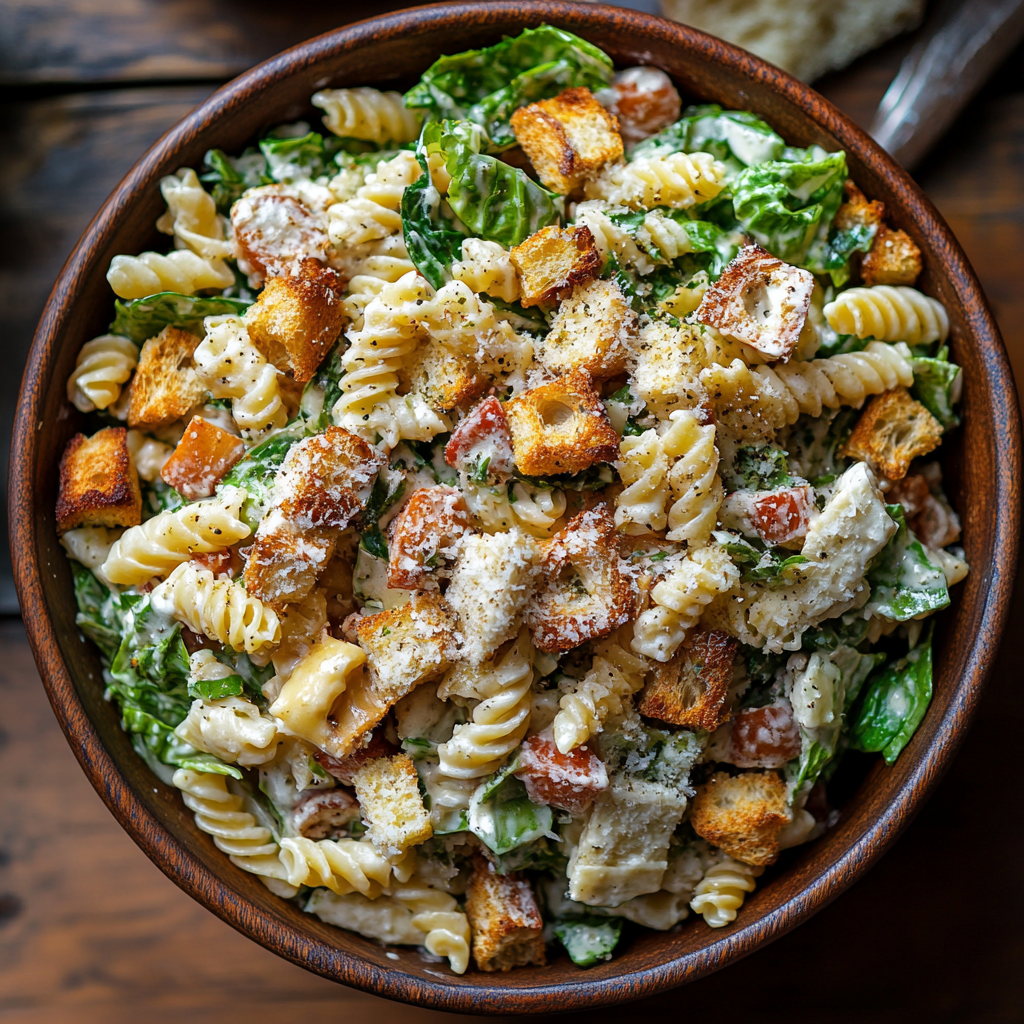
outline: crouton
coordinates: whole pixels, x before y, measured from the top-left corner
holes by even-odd
[[[700,382],[699,375],[705,364],[705,346],[700,334],[702,328],[684,324],[676,327],[664,320],[652,322],[641,329],[636,339],[630,342],[629,367],[633,378],[630,387],[632,393],[645,402],[651,412],[666,419],[671,408],[691,409],[709,402],[706,391]]]
[[[742,247],[717,281],[708,287],[697,310],[697,318],[700,322],[717,328],[726,334],[773,358],[788,359],[797,344],[805,323],[815,282],[812,273],[785,263],[755,244]]]
[[[362,512],[369,498],[376,475],[387,460],[378,450],[356,435],[338,427],[328,426],[324,432],[305,439],[291,447],[275,478],[274,494],[284,513],[290,519],[316,527],[343,528]]]
[[[410,602],[404,606],[361,618],[356,627],[359,644],[365,650],[375,693],[389,707],[423,682],[440,677],[450,666],[456,655],[455,643],[456,617],[447,601],[438,594],[422,592],[414,594]]]
[[[186,428],[177,446],[162,467],[160,474],[163,480],[190,501],[213,495],[217,482],[246,454],[242,440],[198,416],[194,416]]]
[[[595,379],[604,380],[621,374],[626,368],[627,342],[636,337],[639,319],[614,281],[594,280],[576,287],[568,298],[563,301],[553,319],[550,331],[544,339],[539,356],[541,364],[558,375],[575,370],[587,370]]]
[[[141,494],[137,474],[132,464],[127,444],[127,431],[121,427],[106,427],[90,437],[77,433],[68,443],[61,459],[59,492],[56,507],[57,530],[60,535],[79,527],[127,527],[141,524]]]
[[[312,528],[296,523],[285,515],[280,508],[273,508],[262,520],[249,551],[244,576],[246,592],[266,603],[277,606],[302,600],[310,594],[316,585],[318,577],[333,556],[335,548],[335,534],[333,530]]]
[[[567,811],[575,817],[581,817],[599,793],[608,788],[609,779],[605,763],[585,746],[579,746],[563,754],[558,750],[550,727],[543,732],[527,737],[518,751],[515,775],[524,782],[530,799],[537,804],[552,806]]]
[[[296,273],[271,278],[244,316],[250,339],[270,362],[282,370],[291,372],[296,382],[309,382],[348,321],[341,300],[344,289],[343,278],[316,259],[306,258],[298,263]]]
[[[470,524],[470,516],[462,493],[454,487],[439,486],[416,489],[390,526],[388,588],[420,589],[431,584],[438,586],[434,571],[455,560],[459,540]]]
[[[757,866],[772,864],[779,854],[778,835],[792,818],[787,805],[787,787],[776,772],[750,772],[733,777],[725,772],[716,773],[699,788],[692,802],[690,822],[697,834],[739,861]]]
[[[351,787],[355,773],[368,761],[383,757],[388,757],[399,752],[398,748],[387,739],[384,728],[380,728],[363,738],[363,745],[355,748],[345,758],[337,759],[319,749],[313,752],[313,757],[322,768],[345,785]]]
[[[484,476],[490,481],[505,481],[510,477],[514,468],[514,455],[506,416],[503,407],[497,398],[491,396],[478,403],[453,431],[445,447],[445,461],[461,472],[474,474],[477,478]]]
[[[411,759],[407,754],[401,753],[389,758],[378,758],[367,762],[353,775],[353,783],[370,839],[378,853],[387,857],[398,857],[408,849],[429,839],[432,834],[432,826],[419,789],[418,775]]]
[[[779,768],[800,755],[802,744],[799,726],[794,716],[791,702],[785,698],[780,698],[773,703],[757,708],[749,708],[741,711],[733,718],[724,755],[719,759],[743,768]]]
[[[516,465],[525,475],[536,476],[577,473],[596,463],[614,461],[619,455],[619,437],[609,421],[605,408],[586,371],[574,371],[550,383],[525,391],[505,405]]]
[[[914,286],[923,267],[920,249],[904,231],[891,229],[883,225],[878,229],[870,250],[864,257],[861,264],[861,275],[866,286],[882,285]]]
[[[542,920],[530,883],[517,874],[498,874],[488,859],[478,854],[474,859],[474,869],[466,892],[466,911],[472,931],[472,953],[478,968],[484,971],[507,971],[517,966],[533,964],[543,966],[546,962]]]
[[[872,398],[862,414],[843,451],[846,456],[868,462],[890,480],[899,480],[905,476],[913,459],[929,453],[940,444],[943,432],[942,426],[923,405],[913,399],[905,388],[898,387]]]
[[[151,427],[167,425],[181,418],[206,398],[208,388],[197,378],[192,355],[202,339],[193,334],[173,327],[165,327],[159,334],[145,342],[141,350],[138,365],[129,387],[128,424],[132,427]]]
[[[514,527],[511,531],[489,535],[465,534],[445,598],[458,614],[463,640],[461,654],[471,665],[479,665],[490,657],[502,643],[513,638],[518,633],[524,609],[536,584],[538,549],[533,538]]]
[[[849,231],[860,227],[877,228],[882,226],[885,215],[885,205],[880,201],[868,201],[862,192],[852,179],[847,179],[844,184],[845,199],[838,209],[835,219],[835,227],[842,231]]]
[[[639,698],[637,706],[641,714],[687,728],[712,732],[731,716],[725,700],[732,681],[733,663],[738,647],[738,641],[727,634],[715,630],[692,634],[668,663],[655,662],[646,686]]]
[[[489,386],[488,378],[479,372],[470,360],[435,339],[430,339],[418,345],[408,366],[402,368],[398,374],[405,390],[421,395],[434,412],[447,412],[455,406],[467,403],[480,396]]]
[[[617,119],[614,114],[602,107],[587,88],[569,88],[555,97],[519,108],[512,114],[511,125],[518,142],[529,158],[544,185],[557,192],[567,195],[577,192],[586,178],[592,175],[606,163],[622,158],[624,150]]]
[[[548,542],[540,566],[541,585],[527,608],[526,619],[536,648],[549,652],[566,651],[586,641],[608,635],[628,618],[633,606],[633,589],[628,577],[621,571],[614,519],[607,505],[603,504],[578,514]]]
[[[555,302],[571,292],[573,288],[594,278],[599,274],[602,261],[592,234],[585,225],[565,229],[552,225],[540,230],[510,251],[510,259],[517,271],[520,283],[521,304],[526,307]]]

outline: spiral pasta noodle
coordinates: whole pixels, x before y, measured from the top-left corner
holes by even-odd
[[[665,156],[635,159],[629,162],[606,166],[598,176],[586,183],[585,190],[588,199],[600,199],[632,208],[666,206],[674,208],[685,208],[714,198],[724,186],[726,167],[709,154],[700,152],[689,154],[679,152]]]
[[[438,747],[441,773],[454,778],[476,778],[490,774],[498,768],[522,740],[529,725],[531,710],[531,688],[533,680],[533,652],[528,632],[523,630],[512,649],[496,664],[481,667],[477,674],[474,690],[481,702],[474,707],[470,722],[456,726],[452,738]]]
[[[494,487],[480,486],[466,481],[462,486],[469,509],[483,529],[488,532],[501,532],[517,525],[533,536],[540,538],[549,538],[559,519],[564,515],[567,505],[564,492],[558,489],[529,489],[522,483],[518,481],[507,486],[500,484]]]
[[[835,299],[824,307],[824,314],[830,327],[838,333],[891,342],[901,341],[914,345],[946,340],[949,332],[948,316],[941,302],[909,286],[876,285],[872,287],[856,287],[840,292]]]
[[[206,553],[222,550],[249,536],[251,530],[238,516],[246,495],[244,488],[226,487],[216,497],[193,503],[172,511],[161,512],[140,525],[129,528],[113,546],[100,571],[113,582],[122,585],[141,585],[156,576],[165,576],[196,553]]]
[[[119,335],[105,334],[85,343],[79,352],[74,370],[67,381],[67,397],[80,412],[86,413],[99,409],[105,409],[116,403],[121,393],[122,386],[128,381],[138,361],[139,349],[128,339]]]
[[[175,175],[168,175],[161,180],[160,188],[168,209],[157,221],[158,230],[174,237],[176,248],[189,250],[206,259],[220,259],[232,255],[230,243],[226,239],[225,218],[218,214],[214,200],[204,189],[194,170],[184,167]]]
[[[171,446],[147,436],[134,428],[127,431],[126,442],[133,463],[139,476],[143,480],[151,482],[157,479],[164,465],[174,450]]]
[[[411,152],[403,152],[390,160],[380,162],[375,172],[369,175],[352,199],[330,206],[327,211],[329,238],[334,245],[342,249],[380,240],[402,232],[401,203],[404,190],[418,178],[421,172],[419,163]]]
[[[258,824],[254,816],[245,810],[243,798],[230,792],[223,775],[178,769],[172,777],[173,785],[181,791],[184,804],[194,812],[196,825],[204,832],[210,835],[218,849],[227,854],[236,866],[251,873],[285,881],[286,873],[279,856],[279,849],[270,830]]]
[[[587,742],[592,735],[602,730],[604,722],[611,716],[621,714],[630,697],[643,686],[647,668],[645,660],[629,652],[615,638],[596,645],[592,666],[575,691],[562,697],[552,725],[554,738],[558,750],[564,754]]]
[[[207,386],[214,397],[232,400],[232,415],[239,428],[250,436],[269,430],[282,428],[287,421],[287,413],[282,401],[277,378],[278,371],[251,342],[244,322],[240,316],[207,317],[204,323],[206,334],[193,356],[198,377]]]
[[[322,121],[331,132],[339,137],[357,139],[383,145],[389,143],[403,143],[414,141],[419,135],[421,117],[417,112],[405,106],[402,94],[393,91],[383,92],[373,88],[360,87],[321,90],[313,95],[310,103],[326,112]]]
[[[129,300],[143,298],[166,290],[189,296],[207,289],[221,290],[234,284],[234,274],[230,267],[220,259],[207,259],[187,249],[179,249],[164,255],[154,252],[145,252],[138,256],[118,255],[113,257],[106,276],[111,287],[118,297]]]
[[[475,293],[483,293],[510,302],[517,300],[520,294],[519,281],[506,249],[496,242],[479,239],[466,239],[461,246],[461,259],[452,264],[451,272],[454,279],[464,283]]]
[[[615,525],[627,534],[636,535],[664,530],[667,522],[665,507],[668,496],[667,478],[669,467],[668,458],[656,429],[651,429],[638,436],[624,436],[620,443],[620,460],[615,464],[625,488],[615,498]]]
[[[386,284],[394,283],[407,274],[416,270],[415,266],[409,258],[405,244],[399,236],[394,236],[364,247],[370,251],[358,258],[348,262],[347,270],[349,277],[346,294],[341,303],[351,323],[351,330],[362,330],[365,308],[382,290]]]
[[[461,912],[454,897],[440,890],[432,888],[413,878],[408,884],[391,888],[392,896],[413,912],[412,926],[425,934],[423,945],[431,954],[448,958],[452,971],[457,974],[464,974],[469,964],[471,930],[467,915]]]
[[[279,618],[274,610],[255,597],[247,594],[242,586],[227,578],[216,579],[211,570],[199,568],[194,562],[184,562],[171,572],[169,577],[151,592],[152,607],[166,611],[193,631],[240,651],[253,653],[280,640],[281,630]]]
[[[283,866],[285,879],[293,886],[325,887],[340,895],[356,892],[371,898],[378,895],[391,879],[392,863],[377,853],[370,841],[349,839],[315,841],[304,837],[284,837],[280,843],[280,860]]]
[[[696,913],[701,914],[708,925],[713,928],[723,927],[735,919],[747,893],[754,891],[756,884],[754,880],[762,870],[727,857],[723,861],[710,867],[695,888],[689,907]]]
[[[662,445],[669,457],[674,459],[668,474],[668,482],[673,500],[667,514],[668,540],[700,544],[707,541],[716,524],[718,511],[724,496],[722,484],[718,474],[719,454],[715,444],[715,425],[700,425],[694,413],[687,411],[678,411],[671,414],[671,426],[662,439]]]

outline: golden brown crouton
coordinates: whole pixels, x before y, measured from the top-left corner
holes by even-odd
[[[429,339],[418,346],[413,354],[409,365],[400,370],[399,377],[405,389],[421,395],[430,407],[437,412],[446,412],[456,406],[472,401],[487,389],[489,381],[466,356],[452,351],[449,347],[434,339]]]
[[[145,342],[141,351],[137,368],[129,388],[128,424],[132,427],[165,425],[183,417],[206,397],[207,389],[198,379],[193,362],[193,354],[201,339],[194,334],[172,327],[165,327],[161,333]]]
[[[341,301],[344,285],[343,278],[315,258],[305,258],[297,266],[297,273],[270,278],[254,304],[247,310],[244,317],[250,338],[265,356],[281,370],[291,371],[296,382],[302,383],[310,380],[339,335],[347,320]]]
[[[898,387],[872,398],[862,414],[843,451],[844,455],[868,462],[891,480],[899,480],[905,476],[913,459],[929,453],[940,444],[943,432],[942,426],[925,407],[913,399],[905,388]]]
[[[806,320],[815,281],[811,273],[785,263],[755,244],[742,247],[717,281],[707,288],[697,311],[697,318],[701,323],[716,327],[724,333],[773,358],[788,359],[798,341]]]
[[[560,374],[581,369],[586,370],[596,379],[607,379],[622,373],[626,367],[627,346],[637,335],[639,320],[617,284],[611,281],[594,280],[576,287],[568,298],[563,301],[553,319],[550,331],[544,340],[539,356],[540,361],[547,369]]]
[[[891,229],[882,224],[877,232],[870,250],[864,257],[861,264],[861,276],[865,285],[896,285],[913,286],[922,270],[921,250],[904,231]]]
[[[512,115],[511,124],[517,140],[536,170],[543,184],[557,192],[568,195],[577,191],[585,180],[608,162],[621,158],[624,150],[616,117],[597,102],[590,90],[580,87],[565,90],[559,96],[520,108]]]
[[[367,660],[376,693],[390,707],[421,683],[437,678],[447,670],[455,657],[455,631],[459,621],[444,599],[437,593],[420,592],[414,594],[409,604],[359,619],[356,629],[359,644],[367,652]]]
[[[717,773],[698,789],[692,803],[690,821],[697,834],[736,859],[752,865],[761,866],[773,863],[778,855],[777,835],[792,819],[786,803],[787,787],[776,772],[750,772],[733,777],[724,772]]]
[[[416,490],[390,525],[388,587],[396,589],[420,589],[432,582],[437,586],[434,571],[457,557],[457,543],[470,524],[469,512],[461,492],[455,487],[438,486]]]
[[[164,464],[160,474],[163,480],[189,500],[195,500],[213,495],[217,482],[244,456],[245,448],[242,440],[198,416],[194,416],[174,451]]]
[[[738,641],[724,632],[712,631],[693,633],[668,663],[655,662],[637,706],[641,714],[684,727],[712,732],[731,716],[725,700],[732,680],[733,661],[738,647]]]
[[[411,759],[407,754],[401,753],[389,758],[378,758],[367,762],[354,774],[353,783],[364,819],[368,826],[368,835],[376,850],[383,856],[393,857],[401,855],[410,847],[421,843],[432,836],[432,826],[419,789],[418,775]]]
[[[141,495],[136,471],[133,467],[127,444],[127,431],[121,427],[107,427],[90,437],[78,433],[69,441],[61,460],[59,493],[56,508],[57,527],[59,535],[80,526],[126,527],[141,524]]]
[[[609,421],[604,406],[586,371],[575,371],[550,383],[525,391],[505,405],[516,464],[520,471],[532,477],[579,472],[596,463],[612,461],[618,457],[620,439]]]
[[[517,874],[497,874],[490,862],[478,854],[474,860],[474,870],[467,889],[466,910],[472,930],[472,953],[478,968],[484,971],[507,971],[517,966],[533,964],[542,965],[546,963],[542,920],[529,882]]]
[[[596,277],[600,271],[601,259],[591,232],[585,225],[566,229],[551,225],[540,230],[510,251],[510,259],[519,276],[522,306],[527,307],[555,301],[567,294],[575,287]]]
[[[308,596],[316,585],[318,577],[334,554],[336,530],[299,525],[285,515],[280,508],[273,508],[262,520],[249,551],[244,576],[246,591],[264,602],[277,606],[302,600]]]
[[[846,197],[836,214],[835,225],[840,230],[847,231],[859,227],[881,227],[885,216],[885,205],[880,201],[868,201],[863,193],[851,178],[843,184]]]
[[[606,636],[626,620],[633,606],[633,591],[629,580],[620,568],[614,518],[606,504],[577,514],[546,546],[540,569],[542,583],[527,608],[526,619],[536,648],[550,652],[568,650],[588,640]]]

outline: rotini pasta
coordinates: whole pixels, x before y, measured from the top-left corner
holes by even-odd
[[[649,429],[639,436],[623,436],[620,445],[620,460],[615,464],[625,488],[615,498],[615,525],[628,534],[637,535],[661,531],[665,528],[667,520],[665,506],[668,496],[667,477],[670,463],[656,429]]]
[[[324,124],[334,135],[376,143],[382,146],[388,143],[405,143],[415,140],[419,133],[421,117],[418,112],[406,107],[401,94],[393,91],[383,92],[374,88],[361,87],[357,88],[321,90],[313,95],[310,103],[325,111]]]
[[[226,239],[226,219],[217,213],[215,201],[203,188],[194,170],[186,168],[178,171],[177,175],[168,175],[161,180],[160,189],[168,209],[157,221],[157,230],[174,237],[175,249],[187,249],[208,260],[225,258],[232,255],[230,243]]]
[[[719,454],[715,444],[715,425],[700,425],[694,413],[687,411],[678,411],[671,414],[671,426],[662,439],[663,448],[674,461],[669,471],[668,479],[672,500],[667,517],[667,539],[697,544],[706,542],[715,526],[724,491],[718,474]]]
[[[81,412],[86,413],[99,409],[105,409],[117,402],[123,385],[128,381],[138,361],[139,350],[129,339],[108,333],[84,344],[77,357],[76,366],[67,383],[68,400]]]
[[[856,287],[840,292],[838,296],[824,307],[824,314],[830,327],[838,333],[888,342],[902,341],[914,345],[946,340],[949,332],[948,315],[940,302],[909,286],[876,285],[872,287]]]
[[[179,249],[164,255],[154,252],[145,252],[138,256],[118,255],[113,257],[106,277],[115,294],[122,299],[139,299],[165,290],[189,296],[208,289],[222,290],[234,284],[234,274],[230,267],[219,259],[206,259],[187,249]]]
[[[518,278],[509,258],[508,251],[497,242],[474,239],[466,239],[461,246],[462,259],[453,264],[451,270],[453,279],[464,283],[475,293],[487,294],[509,302],[517,301],[520,294]]]
[[[294,886],[323,886],[340,895],[356,892],[371,897],[379,895],[392,879],[392,863],[377,853],[370,841],[349,839],[315,841],[302,837],[284,837],[280,843],[280,862],[283,867],[285,881]]]
[[[600,199],[634,209],[646,207],[668,206],[674,208],[685,208],[713,199],[723,188],[726,171],[725,166],[708,154],[698,152],[693,154],[677,153],[666,156],[636,159],[629,162],[606,166],[597,176],[585,184],[587,199]]]
[[[420,883],[414,877],[409,883],[392,888],[392,895],[414,913],[410,924],[425,935],[423,945],[431,954],[448,958],[452,971],[457,974],[463,974],[468,969],[470,949],[470,927],[467,916],[459,910],[455,898],[448,894]]]
[[[363,328],[365,308],[380,292],[386,284],[394,283],[416,269],[408,255],[404,242],[396,235],[358,248],[367,252],[346,262],[349,276],[347,291],[342,303],[344,309],[351,322],[351,329],[357,331]]]
[[[165,576],[196,553],[206,553],[222,550],[249,536],[251,530],[238,516],[247,493],[242,488],[226,487],[215,497],[184,506],[176,510],[162,512],[140,525],[128,529],[113,546],[101,570],[111,581],[123,585],[141,585],[156,576]]]
[[[548,538],[564,514],[567,506],[564,492],[558,489],[532,489],[520,482],[490,487],[467,482],[462,485],[467,505],[481,527],[488,532],[504,531],[517,525],[531,535],[540,538]]]
[[[380,162],[375,172],[369,175],[351,200],[330,206],[327,211],[329,238],[334,245],[341,249],[381,240],[401,232],[401,201],[404,190],[418,178],[421,172],[419,163],[411,152],[403,152],[390,160]]]
[[[763,868],[753,867],[728,857],[710,867],[696,887],[690,906],[694,912],[703,916],[706,923],[713,928],[722,927],[736,919],[738,909],[742,906],[746,894],[753,892],[756,887],[754,879],[762,873]]]
[[[164,465],[174,450],[171,446],[147,436],[136,430],[128,430],[126,439],[131,458],[140,478],[151,483],[158,478]]]

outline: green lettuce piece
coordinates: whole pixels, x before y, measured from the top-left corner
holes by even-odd
[[[759,540],[749,539],[728,531],[715,531],[715,537],[733,561],[741,570],[741,579],[747,582],[764,582],[770,589],[790,585],[799,579],[799,566],[809,561],[803,554],[783,555],[776,549]]]
[[[786,451],[778,446],[769,444],[740,446],[736,452],[727,482],[730,491],[742,489],[769,490],[787,486],[794,481],[789,471]]]
[[[275,182],[288,183],[299,180],[310,180],[335,171],[334,158],[341,148],[341,141],[333,136],[325,137],[317,132],[309,130],[309,125],[303,121],[295,125],[283,126],[272,131],[258,143],[266,162],[266,172]]]
[[[549,807],[536,804],[530,800],[524,784],[511,774],[512,764],[479,786],[471,800],[468,827],[495,854],[502,855],[551,833],[554,815]]]
[[[233,485],[245,488],[247,496],[240,510],[240,517],[255,533],[260,521],[269,509],[272,502],[272,493],[275,475],[292,445],[303,436],[302,424],[280,432],[250,450],[222,479],[221,486]]]
[[[819,265],[816,269],[820,272],[828,272],[835,287],[841,287],[849,279],[851,272],[849,259],[856,251],[867,253],[871,248],[877,229],[877,225],[858,225],[848,229],[841,230],[833,227],[829,234],[827,243],[821,251]]]
[[[123,614],[119,598],[86,567],[76,560],[70,559],[74,582],[74,587],[78,611],[76,623],[85,635],[96,644],[109,665],[120,648]]]
[[[818,417],[802,416],[778,439],[781,446],[787,450],[789,465],[794,473],[806,479],[816,487],[832,482],[848,468],[852,460],[840,454],[854,427],[859,415],[859,411],[849,408],[842,408],[834,411],[826,410]]]
[[[230,696],[240,696],[244,691],[244,684],[240,675],[232,675],[223,678],[211,680],[193,680],[188,685],[188,692],[190,697],[208,700],[214,700]]]
[[[304,387],[300,404],[300,415],[307,420],[312,431],[321,432],[332,423],[331,412],[341,393],[340,380],[346,374],[342,364],[343,346],[339,341],[321,364],[317,371]]]
[[[580,967],[589,967],[612,958],[612,954],[621,937],[622,919],[588,916],[562,919],[555,924],[553,930],[573,962]]]
[[[866,576],[871,588],[871,596],[864,614],[878,615],[894,621],[905,621],[946,607],[950,602],[945,575],[941,568],[930,562],[921,543],[907,525],[902,505],[886,505],[888,513],[898,525],[898,530],[874,560]]]
[[[664,156],[677,152],[707,152],[723,162],[729,162],[731,158],[744,167],[782,159],[786,147],[784,141],[769,125],[752,113],[745,111],[726,110],[715,104],[689,106],[681,119],[655,135],[639,143],[631,152],[632,158]]]
[[[109,327],[112,333],[127,337],[138,344],[160,333],[165,327],[169,326],[201,334],[203,320],[208,316],[231,314],[240,315],[250,306],[252,301],[222,296],[188,296],[170,292],[161,292],[150,296],[125,302],[119,300],[115,301],[116,317]]]
[[[739,222],[763,248],[787,262],[821,272],[827,269],[824,264],[827,255],[824,251],[830,226],[843,198],[843,185],[847,175],[845,152],[825,153],[821,150],[811,150],[801,162],[772,161],[748,168],[737,177],[732,186],[734,211]]]
[[[943,346],[934,358],[922,357],[915,357],[910,360],[914,375],[914,382],[911,393],[942,425],[947,430],[957,426],[960,420],[954,409],[959,386],[960,366],[948,361],[948,348]]]
[[[932,638],[930,629],[926,638],[905,657],[891,663],[868,681],[864,698],[850,732],[851,747],[866,752],[881,752],[890,766],[913,735],[924,716],[932,696]]]
[[[596,90],[609,83],[613,70],[611,58],[598,48],[571,33],[549,25],[542,25],[489,47],[441,57],[424,74],[419,83],[406,94],[405,102],[408,107],[422,109],[429,120],[471,120],[485,129],[492,149],[498,151],[516,144],[508,123],[512,114],[519,106],[556,95],[567,88],[581,86]]]
[[[249,147],[238,157],[231,157],[218,149],[211,149],[205,154],[204,163],[209,170],[199,176],[212,196],[219,212],[225,215],[229,214],[232,204],[249,188],[271,183],[272,179],[268,176],[266,158],[259,150]]]

